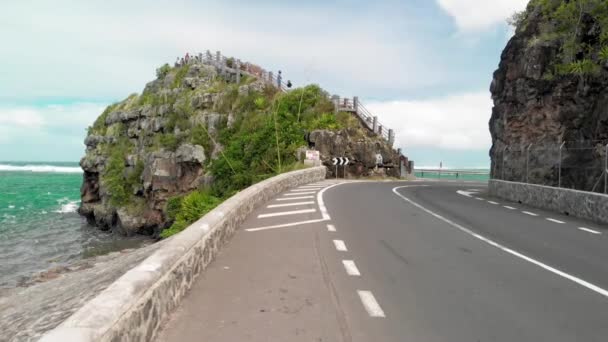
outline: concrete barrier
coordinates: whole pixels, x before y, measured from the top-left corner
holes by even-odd
[[[489,180],[489,191],[490,195],[521,203],[535,207],[559,212],[577,217],[594,221],[603,224],[608,224],[608,195],[582,191],[538,185],[498,180]]]
[[[125,274],[60,325],[43,336],[40,341],[49,342],[58,342],[73,341],[79,342],[100,341],[108,342],[152,341],[160,329],[162,323],[179,304],[198,276],[213,259],[222,245],[226,243],[246,217],[258,206],[288,188],[325,179],[326,167],[316,167],[308,169],[282,174],[259,183],[240,192],[226,201],[182,232],[169,239],[155,252],[136,267]]]

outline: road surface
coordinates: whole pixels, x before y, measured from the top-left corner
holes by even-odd
[[[480,183],[438,182],[323,182],[286,191],[255,211],[198,281],[161,332],[159,341],[510,341],[607,341],[608,329],[608,231],[593,223],[488,197],[486,185]]]

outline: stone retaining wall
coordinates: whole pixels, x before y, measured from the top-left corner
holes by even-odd
[[[489,189],[490,195],[521,203],[539,208],[555,211],[581,218],[591,220],[603,224],[608,224],[608,195],[561,188],[497,180],[489,180]]]
[[[102,341],[106,342],[152,341],[158,332],[162,323],[179,304],[198,276],[213,259],[222,245],[226,243],[243,221],[256,207],[289,188],[325,179],[326,167],[317,167],[283,174],[249,187],[226,201],[182,232],[167,240],[159,249],[137,266],[125,274],[55,329],[44,335],[41,342],[55,342],[74,341],[79,342]]]

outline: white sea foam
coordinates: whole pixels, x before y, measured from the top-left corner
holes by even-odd
[[[8,207],[9,209],[13,209],[16,207],[13,205],[9,205]]]
[[[77,205],[81,202],[77,201],[72,201],[70,202],[62,205],[60,209],[55,211],[57,213],[63,213],[61,214],[69,213],[73,213],[77,211],[79,205]]]
[[[0,171],[13,171],[28,172],[51,173],[81,173],[84,171],[79,167],[56,166],[50,165],[20,165],[0,164]]]

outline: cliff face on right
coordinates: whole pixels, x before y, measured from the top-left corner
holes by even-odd
[[[490,154],[492,161],[492,178],[514,181],[528,181],[532,183],[591,191],[604,190],[603,177],[608,132],[608,2],[604,0],[532,0],[524,12],[515,14],[512,19],[517,31],[503,51],[499,67],[494,74],[491,90],[494,105],[490,125],[493,144]]]

